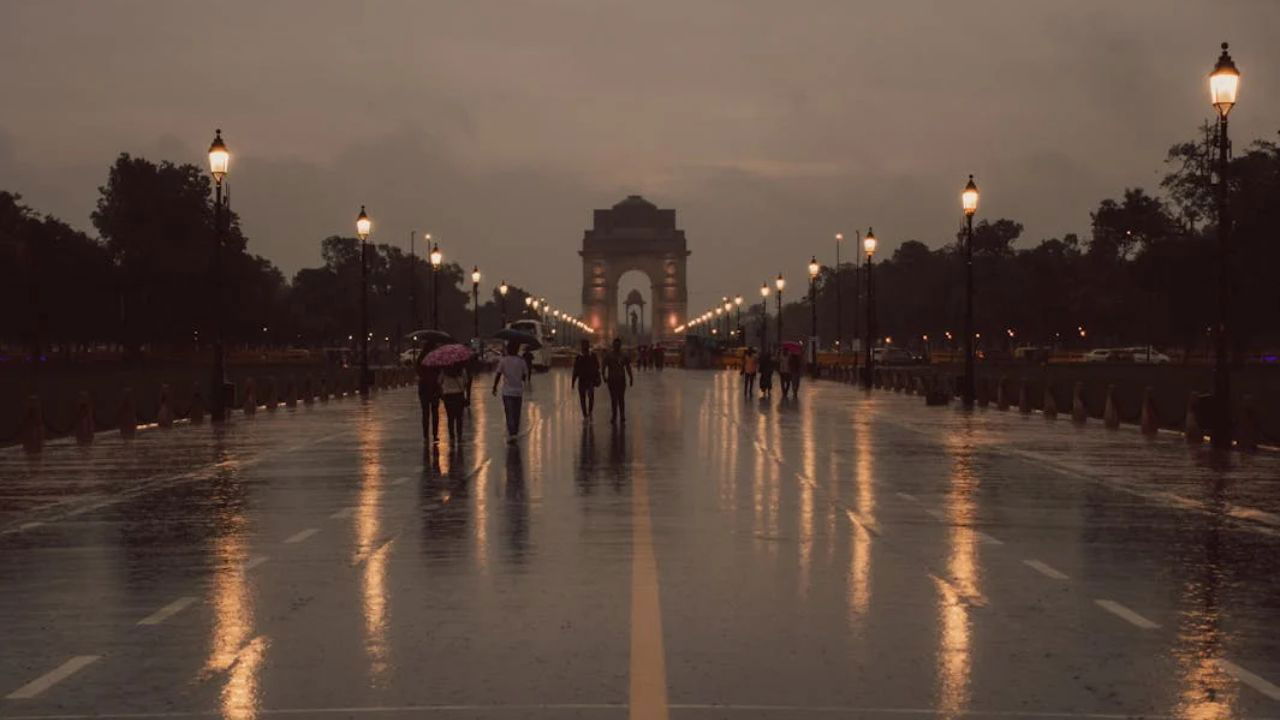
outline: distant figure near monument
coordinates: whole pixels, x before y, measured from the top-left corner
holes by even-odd
[[[648,276],[651,288],[651,301],[648,327],[654,342],[677,340],[675,328],[685,323],[687,311],[686,260],[690,254],[683,231],[676,228],[675,210],[661,209],[638,195],[632,195],[608,209],[594,210],[594,227],[585,231],[581,255],[583,259],[583,314],[588,325],[599,333],[598,340],[607,341],[621,337],[623,329],[619,316],[618,283],[622,275],[636,269]],[[638,327],[644,328],[642,317]]]

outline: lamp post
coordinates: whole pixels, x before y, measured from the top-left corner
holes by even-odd
[[[843,239],[843,234],[838,232],[834,235],[835,241],[835,248],[836,262],[835,267],[834,280],[836,303],[836,331],[835,342],[837,351],[842,353],[844,349],[843,336],[842,308],[841,303],[841,288],[840,277],[841,265],[840,252]]]
[[[1228,43],[1221,44],[1222,51],[1210,76],[1211,102],[1218,112],[1217,141],[1217,175],[1216,198],[1218,249],[1218,320],[1215,336],[1215,354],[1213,383],[1215,400],[1215,417],[1211,434],[1212,445],[1216,448],[1229,449],[1232,444],[1232,421],[1227,339],[1229,302],[1228,267],[1228,252],[1232,222],[1229,211],[1229,189],[1228,178],[1230,154],[1230,143],[1228,131],[1228,115],[1237,100],[1240,74],[1228,52]]]
[[[500,303],[501,328],[505,328],[507,324],[505,300],[509,288],[504,279],[500,284],[498,288]]]
[[[820,271],[820,266],[816,259],[813,255],[808,266],[809,280],[809,297],[811,309],[811,333],[809,347],[809,361],[811,373],[816,377],[817,369],[816,357],[818,340],[817,329],[816,284],[816,279]]]
[[[729,298],[726,296],[722,298],[724,314],[724,323],[726,335],[726,338],[732,338],[731,321],[731,311],[733,307],[732,303]]]
[[[736,308],[735,324],[737,329],[739,343],[742,347],[746,345],[745,335],[745,331],[742,325],[741,312],[741,307],[744,300],[741,295],[736,295],[734,299],[734,304]]]
[[[433,328],[438,330],[440,325],[439,316],[439,271],[442,263],[443,257],[437,243],[433,243],[431,252],[429,257],[432,270],[431,274],[432,282],[432,310]]]
[[[478,342],[480,333],[479,320],[479,309],[478,292],[481,275],[478,266],[474,266],[471,276],[472,282],[473,308],[473,338]]]
[[[767,344],[767,299],[770,293],[770,290],[767,283],[763,283],[760,289],[761,298],[761,312],[760,337],[761,353],[765,351]]]
[[[973,306],[973,219],[978,207],[979,191],[971,174],[967,184],[962,192],[962,207],[966,220],[966,236],[963,257],[965,268],[965,301],[963,334],[964,362],[964,371],[961,390],[963,407],[973,408],[975,393]]]
[[[369,376],[368,343],[369,338],[368,317],[367,249],[367,239],[371,231],[371,221],[363,205],[356,220],[357,235],[360,241],[361,285],[360,311],[361,315],[360,336],[360,373],[359,386],[362,397],[367,397],[369,393]]]
[[[866,258],[866,338],[864,354],[865,362],[865,368],[863,380],[864,388],[869,390],[872,386],[874,366],[873,340],[876,336],[874,300],[873,257],[879,243],[874,234],[873,229],[869,227],[867,233],[862,239],[863,247]]]
[[[224,226],[223,180],[229,169],[230,154],[220,134],[220,129],[215,129],[215,136],[208,151],[211,174],[215,184],[214,227],[214,253],[212,267],[215,314],[215,328],[213,350],[213,364],[210,387],[210,405],[211,417],[214,422],[223,422],[226,416],[224,349],[224,325],[222,309],[223,287],[222,265]]]
[[[783,323],[782,310],[783,292],[785,285],[785,279],[780,272],[775,281],[775,285],[777,290],[776,302],[777,310],[777,318],[776,322],[777,328],[777,346],[781,346],[783,334]]]

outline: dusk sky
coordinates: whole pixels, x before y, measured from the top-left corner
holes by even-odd
[[[958,193],[971,172],[984,192],[980,218],[1010,217],[1026,224],[1025,244],[1070,232],[1088,235],[1090,210],[1130,185],[1157,191],[1165,152],[1212,116],[1205,80],[1225,39],[1243,75],[1240,102],[1231,117],[1236,148],[1280,131],[1280,1],[1200,2],[1165,0],[953,2],[570,0],[538,2],[81,2],[0,0],[0,189],[18,192],[30,206],[92,232],[89,214],[117,153],[201,164],[215,127],[221,127],[234,156],[230,184],[252,251],[272,259],[287,275],[318,262],[322,237],[349,233],[362,202],[375,220],[375,241],[405,245],[411,228],[437,236],[448,258],[535,290],[570,310],[579,309],[581,239],[592,212],[635,192],[676,211],[690,244],[690,312],[725,294],[752,293],[766,276],[782,272],[800,282],[810,255],[833,261],[832,233],[874,226],[886,252],[912,238],[936,247],[950,241],[960,220]]]

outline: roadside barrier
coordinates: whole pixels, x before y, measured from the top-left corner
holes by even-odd
[[[1088,418],[1088,413],[1083,394],[1084,390],[1084,383],[1081,381],[1076,381],[1073,386],[1072,395],[1072,409],[1071,416],[1074,423],[1081,424],[1087,423]]]
[[[167,429],[172,427],[174,416],[173,410],[170,405],[169,394],[169,386],[163,383],[160,387],[160,391],[157,408],[156,422],[158,427]]]
[[[1120,421],[1118,408],[1116,404],[1116,388],[1113,383],[1107,386],[1103,419],[1104,419],[1104,426],[1109,429],[1119,429]]]

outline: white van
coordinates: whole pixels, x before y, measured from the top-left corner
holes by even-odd
[[[541,343],[541,347],[533,351],[533,369],[545,371],[551,367],[551,346],[553,339],[541,321],[532,319],[522,319],[508,323],[507,328],[528,334],[534,337]]]

